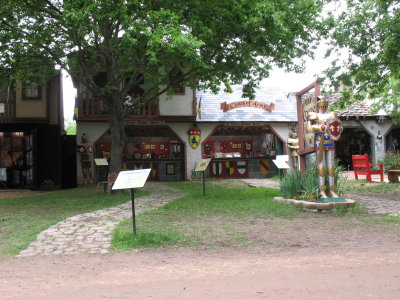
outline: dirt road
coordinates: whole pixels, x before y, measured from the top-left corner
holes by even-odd
[[[382,244],[379,248],[348,252],[344,249],[296,249],[283,252],[269,252],[266,248],[251,249],[247,248],[222,250],[182,250],[176,249],[142,251],[110,255],[78,256],[56,256],[13,259],[0,263],[0,299],[195,299],[400,299],[400,252],[398,247],[386,247]]]

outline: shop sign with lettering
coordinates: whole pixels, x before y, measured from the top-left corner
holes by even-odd
[[[239,108],[246,108],[244,107],[256,108],[271,112],[275,110],[275,103],[270,102],[272,103],[269,104],[257,101],[251,100],[247,101],[238,101],[230,103],[225,102],[221,103],[220,104],[220,109],[224,112]]]

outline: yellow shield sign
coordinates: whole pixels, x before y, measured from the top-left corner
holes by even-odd
[[[200,145],[201,135],[201,130],[196,127],[197,128],[193,128],[188,131],[189,139],[189,143],[192,148],[195,149]]]

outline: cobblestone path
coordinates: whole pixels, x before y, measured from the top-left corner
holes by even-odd
[[[98,254],[103,254],[108,253],[111,246],[111,235],[112,231],[117,224],[124,219],[131,217],[131,200],[123,204],[109,208],[79,215],[68,218],[40,233],[35,241],[30,244],[27,249],[20,252],[17,257],[40,255],[63,254],[77,254],[81,253]],[[152,191],[150,195],[135,199],[135,206],[136,214],[142,212],[161,206],[172,200],[176,199],[184,195],[183,193],[159,183],[147,182],[144,190]]]
[[[375,214],[388,214],[394,216],[400,217],[400,201],[388,200],[384,199],[382,194],[382,198],[373,197],[362,195],[358,195],[354,193],[346,193],[347,197],[353,200],[357,200],[367,208],[368,212]]]

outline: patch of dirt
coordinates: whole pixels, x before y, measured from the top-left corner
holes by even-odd
[[[226,187],[235,187],[248,186],[248,183],[245,182],[241,180],[235,179],[222,179],[218,180],[210,180],[207,182],[214,185],[218,185]]]
[[[187,226],[181,222],[175,227],[186,234],[195,235],[200,245],[215,245],[240,249],[240,245],[257,245],[263,247],[268,251],[274,252],[293,247],[309,249],[317,248],[330,250],[343,247],[350,250],[355,249],[373,247],[383,243],[391,246],[400,245],[400,224],[374,224],[362,218],[344,217],[338,217],[314,213],[310,213],[310,215],[303,218],[289,219],[274,218],[270,219],[263,219],[251,217],[246,219],[207,217],[200,219],[191,220]]]
[[[0,191],[0,199],[14,198],[21,197],[27,197],[39,195],[44,193],[45,192],[26,190],[2,190],[4,191]]]
[[[169,249],[147,250],[107,255],[54,256],[13,259],[0,263],[0,299],[54,299],[61,300],[80,299],[237,299],[397,299],[400,292],[400,253],[393,247],[369,247],[365,249],[347,249],[343,247],[331,249],[298,249],[295,244],[278,252],[270,252],[267,247],[238,249],[224,248],[213,249],[201,248],[196,250],[188,249]]]
[[[397,299],[400,294],[400,225],[372,223],[368,217],[338,217],[310,212],[306,216],[293,219],[263,219],[252,217],[241,220],[211,217],[200,220],[191,220],[202,234],[200,247],[195,249],[176,247],[164,249],[142,249],[129,252],[104,255],[46,256],[8,259],[0,262],[0,299],[55,299],[59,300],[84,299],[220,299],[322,299],[326,300],[347,299]],[[242,238],[244,232],[248,243],[257,246],[243,247],[238,245],[238,239]],[[212,183],[225,185],[230,182],[225,180]],[[219,245],[210,248],[210,244]]]

